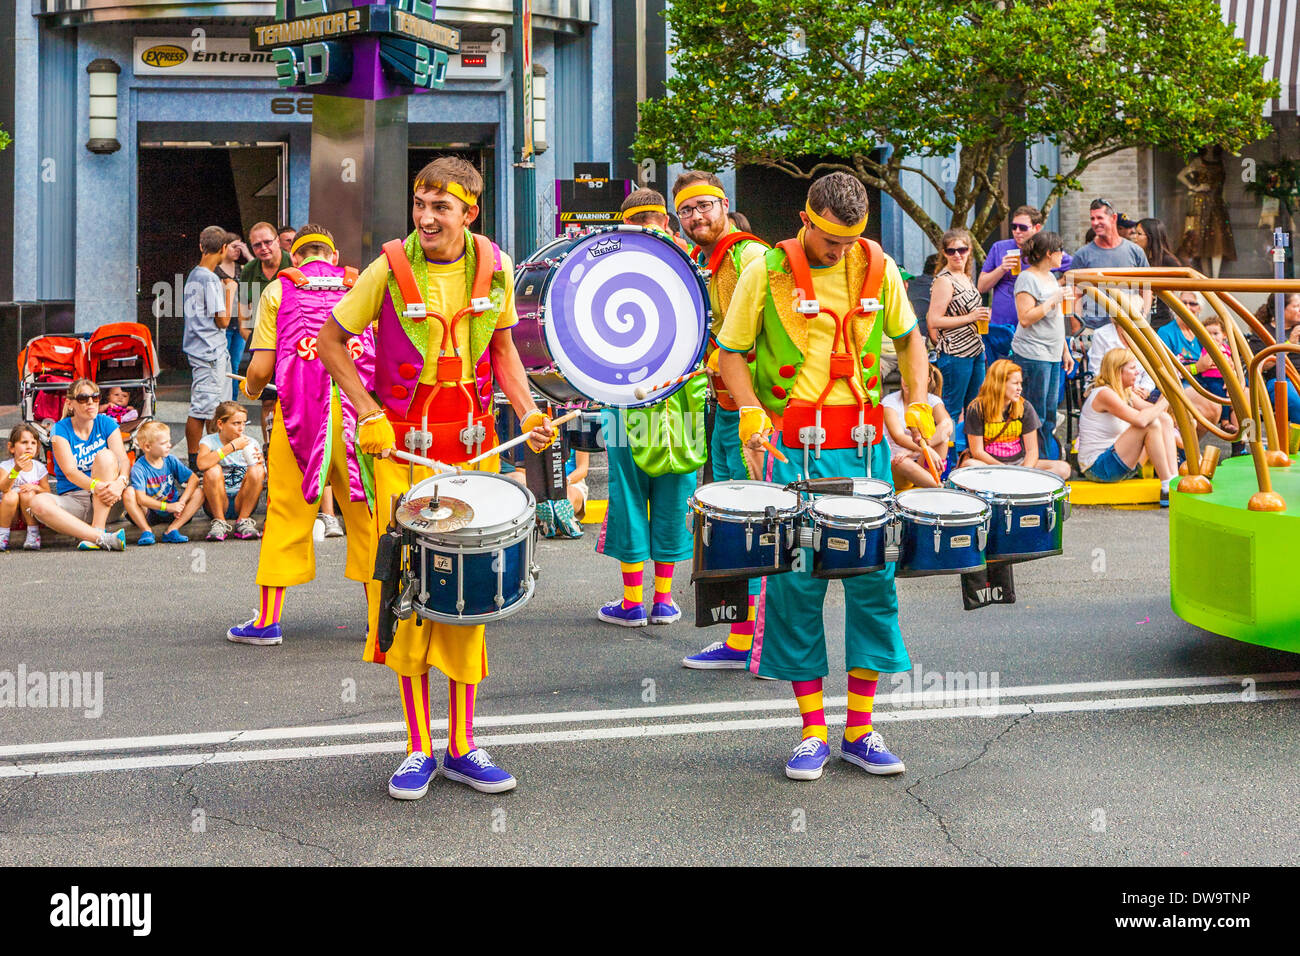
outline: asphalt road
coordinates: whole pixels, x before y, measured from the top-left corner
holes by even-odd
[[[811,864],[1281,864],[1300,855],[1293,809],[1298,799],[1300,659],[1211,635],[1181,622],[1168,608],[1167,525],[1162,511],[1078,508],[1066,528],[1066,555],[1017,568],[1018,605],[964,612],[955,578],[925,578],[899,582],[902,626],[916,670],[903,680],[882,679],[876,724],[908,770],[897,778],[874,778],[834,757],[820,782],[789,782],[782,768],[799,731],[789,686],[737,673],[685,671],[679,660],[724,633],[678,625],[626,631],[596,622],[594,608],[618,594],[618,567],[592,551],[594,539],[542,543],[540,590],[524,612],[489,629],[490,676],[479,691],[477,740],[520,780],[515,792],[485,796],[439,777],[421,802],[394,802],[385,787],[404,750],[395,680],[387,668],[360,662],[363,622],[360,586],[342,579],[343,540],[323,544],[316,582],[289,591],[284,646],[260,649],[227,643],[224,628],[251,615],[256,542],[201,543],[89,555],[59,549],[0,555],[8,626],[0,630],[0,673],[74,671],[102,674],[102,710],[0,706],[0,858],[20,864],[399,863]],[[842,592],[833,586],[828,611],[833,673],[825,686],[832,723],[843,715]],[[884,696],[924,689],[932,676],[950,696],[934,700]],[[679,584],[679,602],[691,617],[691,595]],[[446,692],[434,683],[436,720]]]

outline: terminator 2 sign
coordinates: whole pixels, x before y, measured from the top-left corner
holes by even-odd
[[[283,89],[375,100],[419,91],[443,88],[450,55],[460,50],[459,30],[434,22],[435,4],[429,0],[405,0],[354,6],[351,0],[277,0],[275,22],[251,28],[250,41],[253,50],[271,51],[279,86]]]

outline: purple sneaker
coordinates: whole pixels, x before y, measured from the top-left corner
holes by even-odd
[[[685,668],[696,669],[745,669],[749,652],[736,650],[729,647],[725,641],[718,641],[708,646],[696,654],[683,659],[682,664]]]
[[[254,645],[278,645],[282,643],[282,631],[281,626],[278,622],[264,627],[257,627],[253,618],[243,624],[232,627],[228,630],[228,640],[232,642]]]
[[[644,606],[637,605],[630,609],[624,609],[622,600],[617,600],[603,605],[598,612],[598,618],[602,621],[626,627],[641,627],[646,626],[648,622]]]
[[[665,625],[673,623],[680,619],[682,615],[680,608],[671,599],[667,602],[654,602],[649,619],[650,623],[656,625]]]
[[[389,794],[396,799],[407,800],[421,799],[427,792],[431,780],[437,769],[436,760],[419,751],[415,751],[408,755],[390,779]]]
[[[852,742],[845,739],[841,741],[841,754],[843,759],[860,767],[870,773],[880,775],[889,775],[903,773],[905,769],[904,763],[887,749],[879,732],[873,731]]]
[[[481,748],[477,748],[458,758],[447,752],[444,757],[443,773],[448,779],[466,784],[477,791],[485,793],[496,793],[515,789],[517,780],[507,772],[495,766],[486,751]]]
[[[828,745],[816,737],[803,738],[795,748],[785,770],[787,777],[797,780],[814,780],[820,778],[829,755]]]

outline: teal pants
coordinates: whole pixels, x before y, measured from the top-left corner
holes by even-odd
[[[810,680],[826,676],[829,670],[823,612],[828,580],[812,578],[812,549],[802,549],[794,571],[767,577],[764,613],[755,635],[748,669],[760,676],[793,681]],[[909,670],[912,666],[900,633],[894,575],[895,567],[891,562],[881,571],[841,579],[845,589],[845,646],[846,670],[861,668],[890,673]],[[807,477],[866,477],[866,458],[858,458],[856,448],[823,450],[820,459],[810,456]],[[784,464],[767,454],[765,470],[768,480],[782,485],[800,478],[804,462],[803,449],[787,449],[777,435],[772,441],[790,460]],[[871,448],[873,477],[891,481],[890,458],[887,444],[882,442]]]
[[[686,526],[688,501],[696,486],[696,474],[670,474],[654,477],[648,475],[635,463],[615,412],[607,409],[602,412],[604,433],[607,437],[608,481],[608,503],[605,520],[595,550],[627,564],[649,560],[668,563],[691,559],[693,552],[693,540]]]
[[[748,480],[748,476],[739,439],[739,411],[730,411],[719,407],[716,411],[710,447],[713,481],[738,480]],[[760,594],[762,578],[751,578],[748,583],[750,595],[755,597]]]

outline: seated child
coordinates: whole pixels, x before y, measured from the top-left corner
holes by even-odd
[[[902,391],[898,390],[886,396],[882,402],[883,417],[886,431],[885,439],[890,449],[892,477],[896,488],[905,489],[908,483],[916,487],[931,488],[940,486],[927,468],[922,450],[912,439],[905,422],[906,418]],[[941,371],[931,363],[929,367],[928,394],[927,400],[932,407],[936,428],[928,443],[941,469],[948,456],[948,446],[954,431],[953,422],[942,401],[943,380]]]
[[[129,396],[126,390],[118,386],[108,386],[105,391],[105,403],[101,408],[101,413],[107,415],[116,421],[120,426],[136,420],[140,413],[129,405]]]
[[[21,513],[27,515],[27,533],[23,549],[34,550],[41,548],[40,527],[28,512],[32,498],[37,494],[50,492],[47,468],[35,458],[39,448],[37,432],[32,426],[24,423],[13,427],[8,440],[9,458],[0,464],[0,551],[8,550],[10,533],[16,518]]]
[[[1205,367],[1203,363],[1196,367],[1201,370],[1196,376],[1197,380],[1206,390],[1219,397],[1227,397],[1227,391],[1221,372],[1212,363]],[[1217,345],[1225,358],[1230,358],[1231,351],[1226,332],[1219,316],[1211,316],[1203,321],[1204,328]],[[1235,416],[1230,405],[1223,405],[1220,411],[1220,425],[1229,425],[1235,428]]]
[[[247,418],[245,410],[238,402],[226,401],[217,406],[213,419],[216,430],[201,439],[197,452],[197,467],[202,474],[205,509],[213,519],[207,540],[222,541],[232,532],[240,539],[255,539],[261,536],[251,516],[265,484],[266,471],[260,445],[256,439],[244,434]]]
[[[184,543],[190,539],[178,530],[193,517],[202,503],[197,475],[170,453],[171,443],[168,425],[157,421],[148,421],[140,426],[136,437],[141,453],[131,470],[131,485],[124,496],[124,507],[131,520],[142,531],[136,543],[140,546],[154,545],[156,540],[150,526],[150,520],[170,522],[162,538],[165,543]]]

